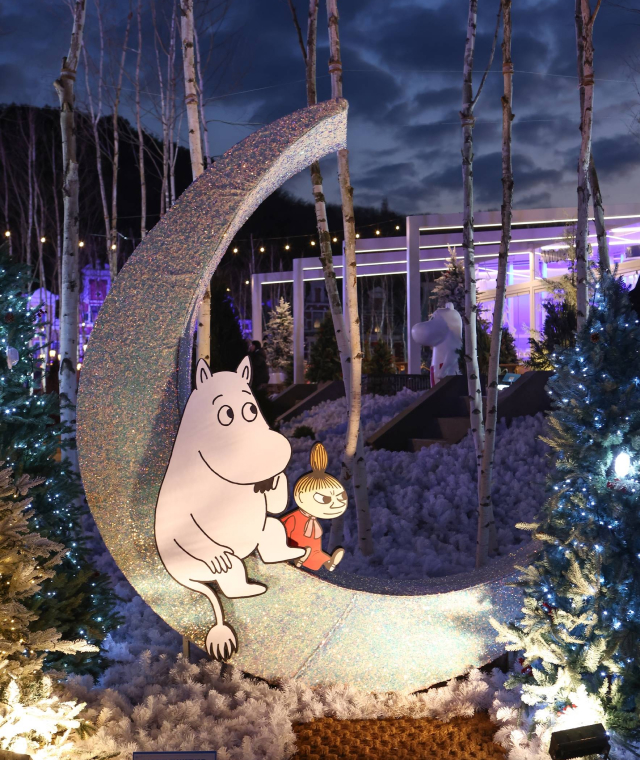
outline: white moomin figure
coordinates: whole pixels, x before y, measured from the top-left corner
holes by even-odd
[[[414,341],[421,345],[432,347],[431,380],[432,386],[443,378],[448,376],[461,374],[459,367],[459,352],[462,347],[462,318],[451,302],[447,303],[445,307],[436,309],[429,320],[415,324],[410,331]]]
[[[251,378],[251,362],[247,356],[235,372],[211,372],[205,360],[199,360],[196,371],[196,388],[191,394],[185,408],[156,506],[155,531],[157,547],[164,566],[173,578],[184,586],[205,595],[211,603],[216,619],[206,638],[206,650],[217,660],[227,659],[238,649],[234,630],[225,621],[215,585],[228,599],[261,595],[268,589],[263,584],[249,581],[243,560],[257,548],[263,562],[270,563],[299,559],[305,552],[304,548],[288,547],[284,524],[269,515],[283,513],[288,501],[287,479],[284,472],[291,456],[290,442],[282,435],[270,429],[259,409],[249,385]]]

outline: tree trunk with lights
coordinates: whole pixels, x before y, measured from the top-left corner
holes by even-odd
[[[594,85],[594,69],[593,26],[602,0],[598,0],[595,10],[591,13],[590,0],[576,0],[576,8],[575,17],[581,110],[581,121],[580,125],[581,143],[578,165],[576,247],[577,316],[578,322],[578,331],[584,324],[588,311],[588,243],[589,221],[589,171],[592,136]]]
[[[348,149],[338,150],[338,173],[341,197],[344,235],[344,260],[343,275],[346,279],[345,296],[348,321],[349,354],[350,364],[349,382],[345,381],[348,392],[348,423],[342,471],[342,476],[346,483],[352,479],[355,500],[358,529],[358,545],[362,554],[366,556],[373,553],[372,530],[366,480],[366,469],[364,455],[364,446],[360,429],[362,355],[360,329],[360,320],[358,312],[355,222],[353,203],[353,189],[350,182]],[[327,8],[330,50],[329,70],[331,78],[332,98],[342,98],[342,67],[340,51],[337,0],[327,0]]]
[[[511,55],[511,0],[501,0],[501,12],[503,25],[502,62],[503,82],[502,111],[502,180],[503,194],[501,212],[502,225],[496,282],[496,294],[493,318],[487,385],[485,436],[479,480],[479,515],[476,554],[476,568],[486,564],[491,549],[495,548],[495,524],[491,491],[498,417],[498,383],[503,316],[506,297],[506,285],[508,258],[511,235],[513,191],[514,184],[512,166],[512,124],[514,116],[512,111],[513,91],[513,65]]]
[[[60,296],[60,356],[59,384],[61,403],[61,421],[70,428],[62,439],[75,441],[75,409],[77,393],[78,322],[79,272],[78,261],[79,181],[76,142],[76,129],[74,117],[74,87],[86,16],[86,0],[76,0],[74,8],[74,23],[68,55],[63,59],[60,76],[54,83],[60,102],[60,116],[64,178],[63,183],[64,211],[62,265],[62,288]],[[77,449],[62,446],[62,457],[69,460],[73,469],[78,470]]]
[[[180,8],[181,12],[181,30],[186,111],[187,115],[190,153],[193,178],[194,182],[204,171],[201,130],[200,125],[199,100],[196,82],[196,71],[194,49],[194,25],[193,0],[181,0]],[[211,338],[210,328],[211,308],[211,292],[208,284],[199,308],[197,339],[197,351],[198,359],[204,359],[210,364]]]

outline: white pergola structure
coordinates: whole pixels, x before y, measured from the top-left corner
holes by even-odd
[[[358,277],[401,274],[407,277],[408,374],[420,374],[421,347],[410,338],[410,327],[422,319],[420,272],[445,271],[449,260],[449,248],[461,253],[462,237],[462,214],[409,215],[406,219],[406,235],[388,238],[359,239],[356,244]],[[546,279],[560,276],[567,272],[567,262],[561,260],[561,250],[566,247],[567,229],[576,223],[576,208],[514,210],[508,270],[506,319],[511,329],[540,329],[542,318],[542,303],[547,290]],[[294,354],[294,383],[304,382],[304,283],[323,279],[321,263],[317,257],[294,259],[292,272],[261,273],[252,275],[252,327],[254,340],[263,340],[262,289],[263,284],[293,282]],[[606,207],[605,220],[612,262],[618,266],[618,273],[631,283],[637,279],[640,268],[640,205],[626,204]],[[478,301],[490,307],[495,298],[495,281],[501,229],[500,210],[475,213],[475,248],[477,271]],[[594,224],[591,220],[589,237],[593,257],[597,257],[597,243]],[[334,263],[337,278],[343,276],[343,256],[335,256]]]

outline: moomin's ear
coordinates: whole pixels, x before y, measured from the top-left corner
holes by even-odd
[[[252,369],[250,359],[247,355],[241,362],[238,366],[236,372],[249,384],[251,383],[252,375]]]
[[[205,359],[199,359],[196,369],[196,388],[199,389],[211,378],[211,372],[208,364]]]

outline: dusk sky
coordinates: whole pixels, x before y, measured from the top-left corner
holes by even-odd
[[[349,0],[340,2],[345,97],[350,102],[349,135],[356,203],[379,205],[385,197],[400,214],[457,211],[461,209],[460,134],[461,73],[468,4],[463,0]],[[566,0],[515,0],[513,8],[514,113],[515,208],[576,205],[575,172],[579,140],[573,3]],[[287,0],[230,0],[226,18],[217,24],[214,50],[205,85],[212,153],[219,155],[254,129],[305,105],[304,68]],[[640,104],[634,80],[633,59],[640,56],[640,14],[627,9],[640,6],[637,0],[619,0],[629,8],[605,1],[596,22],[594,152],[606,204],[637,201],[640,176],[640,141],[634,134],[634,115]],[[0,102],[23,102],[40,105],[57,103],[52,84],[69,43],[71,15],[63,0],[5,0],[0,3]],[[499,49],[477,110],[475,181],[477,209],[498,208],[500,203],[501,53]],[[151,108],[157,91],[149,4],[144,2],[144,72],[147,97],[146,128],[161,133]],[[480,1],[475,83],[486,65],[499,3]],[[103,0],[108,40],[120,46],[129,0]],[[328,97],[326,10],[320,1],[318,70],[320,98]],[[88,0],[86,46],[92,60],[97,58],[97,22],[93,0]],[[306,199],[311,193],[306,172],[287,183],[290,190]],[[330,198],[337,199],[334,159],[325,159],[324,167]],[[128,73],[132,77],[138,34],[134,24],[128,52]],[[130,117],[133,97],[131,81],[125,80],[123,114]],[[301,22],[306,30],[307,2],[295,0]],[[79,107],[85,107],[84,74],[79,72]],[[195,0],[195,13],[213,3]],[[209,50],[208,34],[202,32],[201,47]],[[180,141],[186,146],[185,128]]]

